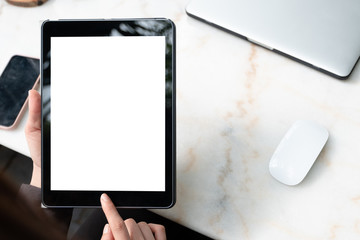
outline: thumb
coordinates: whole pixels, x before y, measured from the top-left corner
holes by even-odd
[[[29,148],[32,159],[35,165],[39,167],[41,166],[41,98],[39,93],[32,89],[29,93],[29,115],[25,129],[25,133],[26,139],[28,143]]]
[[[109,224],[106,224],[104,227],[103,234],[101,238],[101,240],[114,240],[114,238],[110,228]]]
[[[34,90],[30,90],[29,93],[29,115],[28,120],[26,126],[26,131],[30,133],[34,131],[37,131],[41,129],[41,98],[40,94],[36,91]]]

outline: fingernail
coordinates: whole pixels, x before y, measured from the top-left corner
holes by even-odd
[[[104,228],[103,233],[105,233],[105,234],[109,232],[109,224],[106,224]]]
[[[106,202],[108,202],[110,199],[107,194],[103,193],[101,196],[101,199]]]

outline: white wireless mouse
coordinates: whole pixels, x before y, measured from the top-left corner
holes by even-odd
[[[320,125],[312,121],[300,120],[294,123],[285,135],[276,149],[269,163],[269,170],[272,176],[279,181],[287,185],[298,185],[305,177],[320,153],[328,139],[329,135],[328,131]]]

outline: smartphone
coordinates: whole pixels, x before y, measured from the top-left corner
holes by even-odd
[[[11,58],[3,72],[0,77],[0,129],[10,129],[16,126],[17,123],[20,118],[21,117],[26,105],[28,97],[28,91],[36,87],[39,80],[40,72],[40,65],[39,59],[16,55]]]

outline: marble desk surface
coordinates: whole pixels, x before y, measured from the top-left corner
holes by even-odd
[[[152,1],[138,0],[107,0],[50,0],[44,6],[33,8],[20,8],[8,5],[5,1],[0,1],[0,72],[11,56],[17,54],[40,57],[40,27],[42,20],[65,18],[114,18],[137,17],[165,17],[174,20],[177,30],[177,204],[170,210],[155,210],[159,214],[214,238],[225,239],[360,239],[360,63],[347,81],[338,80],[305,66],[188,17],[185,12],[186,0],[156,0]],[[271,177],[268,170],[269,160],[277,145],[291,124],[299,119],[314,120],[326,127],[330,134],[329,141],[308,175],[302,183],[294,187],[285,186]],[[29,156],[23,132],[26,115],[16,130],[0,131],[0,143]]]

